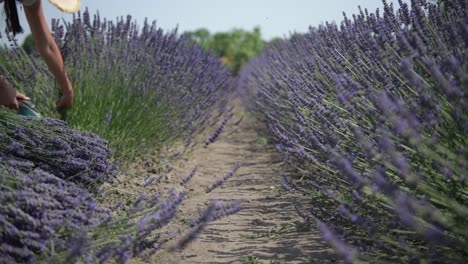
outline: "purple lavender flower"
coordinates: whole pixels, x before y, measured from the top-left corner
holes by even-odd
[[[183,186],[194,177],[198,169],[198,165],[197,167],[196,165],[189,175],[184,178],[180,180],[179,184],[182,186]]]
[[[198,219],[193,222],[195,226],[184,235],[171,249],[172,250],[181,249],[187,246],[189,242],[195,239],[198,234],[202,231],[207,224],[214,221],[226,216],[239,212],[240,208],[241,201],[235,201],[231,204],[227,204],[215,201],[212,201],[208,207],[203,211]]]
[[[357,254],[356,250],[355,250],[349,246],[341,239],[331,230],[327,227],[327,225],[320,221],[317,221],[318,228],[322,234],[323,238],[328,242],[337,250],[340,255],[342,255],[346,263],[353,263],[353,261],[357,258]]]
[[[235,167],[224,176],[220,178],[219,178],[212,184],[207,188],[206,192],[208,193],[220,186],[227,180],[233,176],[234,176],[237,171],[241,166],[242,168],[242,164],[238,163]]]

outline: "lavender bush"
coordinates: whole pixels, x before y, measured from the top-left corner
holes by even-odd
[[[258,58],[250,62],[241,74],[241,82],[247,92],[251,93],[253,87],[258,95],[257,103],[277,141],[277,148],[288,162],[304,174],[302,181],[295,183],[286,179],[283,184],[292,190],[299,190],[313,201],[311,206],[303,205],[299,213],[308,221],[317,222],[326,239],[337,248],[347,262],[359,260],[374,262],[429,262],[460,263],[467,258],[468,192],[465,178],[468,164],[467,142],[468,122],[467,79],[467,10],[465,0],[441,1],[436,6],[423,0],[413,0],[410,7],[401,1],[399,10],[383,1],[384,8],[373,13],[363,10],[350,18],[345,14],[342,24],[326,23],[304,35],[297,35],[272,45]]]
[[[176,30],[167,33],[158,28],[155,22],[151,23],[146,20],[140,26],[129,16],[112,21],[90,14],[86,9],[83,14],[77,13],[72,23],[62,23],[57,20],[52,20],[52,32],[61,49],[69,75],[75,90],[75,103],[74,108],[60,116],[73,128],[93,132],[109,140],[111,147],[116,149],[116,154],[123,162],[148,148],[157,148],[180,137],[189,138],[196,130],[201,128],[208,116],[208,109],[218,101],[222,91],[230,87],[229,72],[217,58],[178,34]],[[58,95],[46,67],[40,58],[29,58],[20,48],[0,49],[0,56],[6,59],[0,70],[17,87],[22,87],[34,100],[40,111],[47,116],[57,116],[51,109]]]

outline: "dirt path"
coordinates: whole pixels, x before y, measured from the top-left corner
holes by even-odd
[[[317,230],[301,230],[298,217],[293,205],[293,200],[300,197],[288,197],[282,192],[279,180],[281,175],[285,175],[280,158],[266,141],[263,135],[265,128],[261,126],[251,114],[247,113],[238,99],[230,103],[235,104],[234,117],[216,142],[207,147],[196,149],[191,157],[174,164],[174,169],[169,177],[171,182],[176,182],[188,174],[197,165],[198,171],[193,179],[185,186],[190,192],[180,209],[183,215],[178,217],[181,222],[193,217],[198,213],[194,208],[204,207],[212,199],[227,201],[246,199],[238,213],[221,219],[208,225],[202,233],[184,249],[176,252],[160,252],[151,261],[155,263],[337,263],[339,258],[322,239]],[[223,176],[239,162],[243,164],[236,174],[221,186],[209,193],[205,189],[218,178]],[[233,124],[242,116],[243,120],[237,126]]]
[[[243,105],[248,105],[237,98],[229,101],[228,109],[234,106],[233,117],[227,124],[219,139],[206,147],[197,147],[190,155],[170,161],[166,158],[149,156],[138,161],[116,184],[100,194],[104,206],[110,206],[115,202],[127,198],[127,204],[131,205],[140,194],[150,196],[159,193],[166,193],[170,189],[175,187],[178,193],[189,192],[176,215],[176,219],[164,231],[166,237],[176,237],[163,244],[162,249],[145,262],[134,258],[130,263],[179,263],[183,264],[210,263],[241,263],[246,264],[269,263],[336,263],[341,262],[334,251],[324,242],[315,226],[305,228],[294,207],[294,201],[304,206],[310,201],[301,201],[301,196],[285,193],[280,184],[281,176],[287,176],[293,172],[288,172],[280,157],[267,141],[268,133],[266,129]],[[223,202],[246,200],[241,205],[238,213],[222,218],[207,225],[203,231],[183,249],[174,252],[167,249],[178,242],[176,238],[190,230],[192,220],[199,218],[201,210],[207,207],[213,199]],[[243,164],[234,175],[221,186],[208,193],[206,189],[219,178],[224,176],[239,163]],[[198,169],[194,177],[184,186],[179,186],[179,181],[188,175],[198,165]],[[157,184],[145,185],[144,182],[151,178],[158,178]],[[199,141],[204,142],[208,135],[200,135]],[[165,162],[170,162],[170,166],[166,166]],[[242,117],[242,122],[236,124]],[[169,153],[177,151],[173,149]]]

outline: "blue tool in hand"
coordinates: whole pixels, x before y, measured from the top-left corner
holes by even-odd
[[[41,117],[41,115],[36,109],[34,105],[31,101],[26,100],[18,99],[19,108],[18,110],[18,114],[26,116],[39,117]]]

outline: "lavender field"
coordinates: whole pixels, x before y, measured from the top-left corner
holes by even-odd
[[[468,190],[467,186],[468,82],[467,62],[468,16],[466,0],[439,1],[438,5],[422,0],[412,0],[410,6],[399,0],[399,7],[383,3],[379,11],[357,8],[358,14],[345,14],[341,23],[326,23],[301,34],[269,43],[259,56],[251,60],[234,76],[215,55],[193,43],[176,31],[165,32],[154,22],[132,20],[130,16],[109,20],[86,10],[75,15],[73,22],[52,21],[53,35],[61,50],[76,96],[74,109],[58,114],[52,108],[59,92],[42,59],[35,54],[28,54],[16,44],[0,49],[0,74],[8,77],[8,81],[32,97],[44,118],[24,117],[0,107],[0,263],[419,263],[465,263],[468,258]]]

